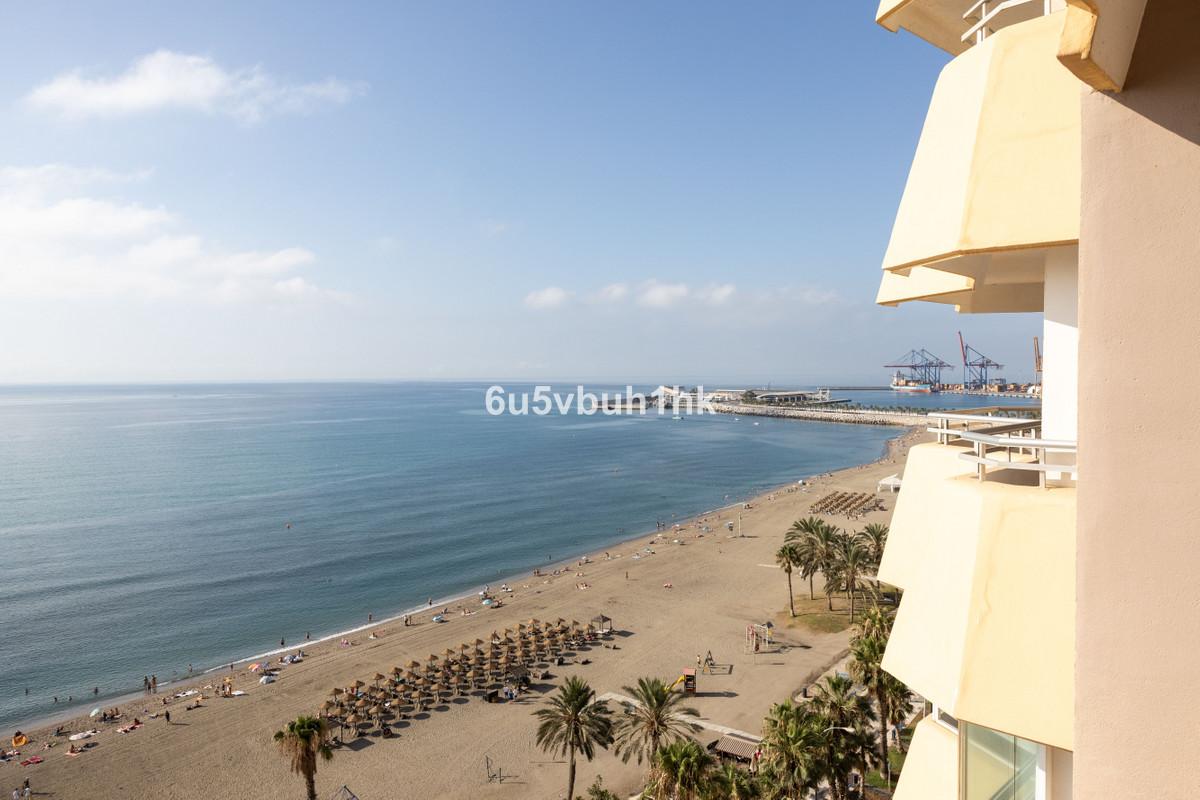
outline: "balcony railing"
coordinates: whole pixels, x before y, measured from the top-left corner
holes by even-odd
[[[971,451],[960,454],[961,459],[975,464],[977,479],[985,481],[990,470],[1014,470],[1037,473],[1038,486],[1069,485],[1077,480],[1077,442],[1040,438],[1041,420],[1036,418],[1018,419],[992,414],[934,413],[928,414],[937,424],[927,429],[936,435],[939,443],[963,442],[970,446]],[[996,411],[1000,408],[979,410]]]
[[[964,20],[972,24],[961,37],[961,41],[969,45],[978,44],[1000,28],[1050,13],[1056,9],[1055,0],[976,0],[962,16]]]

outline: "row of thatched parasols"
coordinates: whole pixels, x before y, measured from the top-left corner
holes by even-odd
[[[499,686],[505,679],[519,675],[530,665],[549,658],[595,634],[595,625],[559,619],[554,622],[542,622],[532,619],[492,635],[490,642],[476,638],[472,644],[464,643],[456,650],[447,648],[441,656],[430,654],[424,663],[412,659],[403,667],[395,666],[389,675],[377,672],[370,684],[358,679],[348,686],[333,688],[329,699],[322,704],[320,715],[341,726],[351,727],[357,735],[362,726],[383,725],[388,718],[399,719],[409,710],[421,711],[450,697],[467,695],[471,691]]]

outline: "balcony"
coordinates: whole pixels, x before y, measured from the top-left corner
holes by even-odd
[[[932,414],[930,427],[940,441],[916,446],[910,452],[878,577],[905,590],[883,665],[888,671],[956,717],[1063,749],[1072,749],[1074,633],[1075,488],[1037,479],[1041,472],[1029,467],[1058,457],[1059,444],[1037,438],[1041,422],[992,414],[974,415]],[[1070,472],[1070,465],[1053,465],[1054,472]]]
[[[887,306],[916,299],[952,304],[969,313],[1042,311],[1046,265],[1054,259],[1075,259],[1079,232],[1081,138],[1080,83],[1056,58],[1066,11],[1023,21],[990,34],[943,68],[933,95],[883,261],[884,275],[876,301]]]
[[[1061,27],[1056,58],[1083,82],[1100,91],[1121,91],[1147,0],[880,0],[876,16],[877,23],[893,32],[904,29],[952,55],[960,55],[1001,30],[1044,15],[1063,11],[1066,19]]]
[[[1059,10],[1064,6],[1063,0],[881,0],[875,20],[893,33],[902,28],[946,51],[956,55],[981,42],[1002,28]]]
[[[1077,442],[1067,440],[1051,440],[1040,438],[1041,419],[1022,419],[1008,423],[1003,416],[956,413],[933,413],[928,416],[935,424],[928,428],[939,444],[961,443],[971,448],[970,452],[959,453],[959,459],[975,465],[976,478],[987,481],[990,473],[993,480],[1022,483],[1022,479],[1011,473],[1028,473],[1035,476],[1040,487],[1074,485],[1077,478]]]

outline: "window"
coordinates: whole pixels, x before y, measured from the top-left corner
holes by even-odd
[[[960,720],[960,800],[1037,800],[1045,794],[1038,790],[1043,779],[1039,766],[1039,744],[978,725]]]

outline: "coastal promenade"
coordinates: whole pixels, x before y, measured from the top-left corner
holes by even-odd
[[[928,422],[926,415],[921,413],[894,412],[864,409],[828,408],[805,408],[726,403],[711,403],[711,409],[717,412],[742,416],[759,416],[873,425],[885,425],[909,427],[925,426]]]

